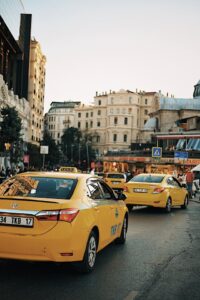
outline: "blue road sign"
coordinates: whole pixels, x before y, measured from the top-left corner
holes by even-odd
[[[175,151],[174,154],[174,158],[183,159],[188,159],[188,152]]]
[[[152,157],[157,157],[158,158],[162,157],[162,148],[160,147],[152,147]]]

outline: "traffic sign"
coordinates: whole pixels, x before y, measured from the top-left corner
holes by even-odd
[[[179,159],[186,159],[187,161],[188,157],[188,152],[175,151],[174,154],[174,158]]]
[[[160,147],[152,147],[152,157],[157,157],[158,158],[162,157],[162,148]]]

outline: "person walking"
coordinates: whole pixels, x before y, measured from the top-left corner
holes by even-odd
[[[186,183],[189,196],[189,199],[193,198],[192,197],[192,188],[194,177],[194,175],[190,169],[188,169],[186,173]]]

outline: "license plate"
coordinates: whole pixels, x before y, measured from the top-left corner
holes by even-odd
[[[7,225],[18,226],[29,227],[33,227],[33,225],[34,221],[32,217],[24,217],[14,216],[10,216],[0,215],[0,225]]]
[[[113,184],[119,184],[121,182],[117,181],[112,181]]]
[[[132,192],[141,193],[147,193],[147,189],[143,188],[136,188],[132,190],[134,191]]]

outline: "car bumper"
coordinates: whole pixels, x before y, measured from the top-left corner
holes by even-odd
[[[6,233],[0,233],[0,258],[39,261],[67,262],[77,261],[81,261],[83,258],[88,236],[88,232],[85,230],[79,230],[78,234],[73,230],[71,224],[67,224],[67,227],[71,226],[71,230],[66,231],[66,224],[63,222],[54,229],[42,235],[21,235]]]
[[[126,197],[125,204],[128,205],[138,205],[147,206],[158,207],[162,208],[166,207],[166,196],[162,194],[155,194],[151,196],[153,198],[149,199],[147,196],[145,199],[145,196],[137,198],[138,197],[133,197],[131,196],[127,193],[125,193]]]

